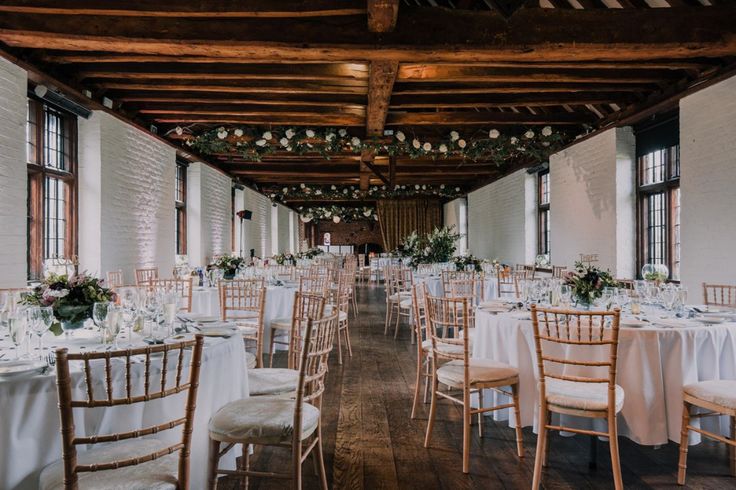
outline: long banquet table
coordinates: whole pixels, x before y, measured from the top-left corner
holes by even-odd
[[[643,328],[621,327],[619,338],[617,383],[625,390],[625,401],[619,420],[618,433],[642,445],[663,445],[670,440],[679,442],[682,411],[682,389],[684,385],[700,381],[719,379],[736,379],[736,322],[707,326],[694,322],[670,321],[658,325],[654,319],[652,326]],[[537,432],[538,373],[532,323],[529,312],[492,313],[479,309],[476,316],[476,326],[472,357],[499,361],[518,367],[520,375],[521,422],[523,426],[532,426]],[[729,428],[728,417],[715,417],[702,420],[703,427],[727,436]],[[578,418],[571,420],[566,417],[564,423],[572,423],[574,427],[601,428],[604,422]],[[513,415],[509,410],[497,414],[497,418],[507,418],[514,426]],[[690,444],[700,442],[700,435],[691,431]],[[602,360],[606,354],[602,348],[599,353]],[[492,398],[487,396],[488,404]]]
[[[0,489],[37,489],[39,473],[46,465],[61,458],[60,420],[54,370],[46,373],[0,380]],[[205,338],[192,440],[191,463],[191,488],[205,488],[208,442],[207,427],[210,416],[226,403],[248,396],[248,378],[242,339],[238,334],[228,338]],[[183,414],[183,401],[176,395],[144,404],[81,410],[75,413],[76,435],[99,434],[129,430],[155,424]],[[67,347],[72,351],[89,349],[99,342],[93,330],[79,330],[68,343],[64,337],[53,338],[46,334],[46,347]],[[81,370],[72,364],[72,383],[76,398],[85,399],[85,385]],[[0,353],[6,353],[6,359],[14,357],[7,336],[0,336]],[[103,381],[104,369],[93,370],[95,391],[104,389]],[[157,438],[179,438],[181,427],[157,434]],[[124,369],[113,370],[115,386],[124,386]],[[221,464],[234,466],[234,456],[229,456]],[[142,387],[142,375],[134,380],[134,389]],[[120,347],[124,348],[129,343],[121,332]],[[145,345],[135,333],[133,346]]]

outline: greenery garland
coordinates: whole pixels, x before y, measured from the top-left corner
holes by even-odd
[[[430,141],[408,136],[406,132],[398,130],[392,136],[363,139],[349,133],[347,129],[321,128],[281,127],[265,130],[247,126],[223,126],[209,130],[197,135],[190,134],[185,136],[185,129],[177,126],[175,133],[185,138],[185,144],[203,154],[235,153],[250,161],[261,161],[264,156],[282,151],[298,154],[317,153],[328,159],[333,155],[347,152],[356,153],[368,150],[381,154],[438,159],[459,156],[469,160],[501,165],[511,160],[524,160],[534,164],[543,162],[571,139],[567,134],[553,130],[552,126],[545,126],[541,130],[529,129],[522,133],[502,133],[496,129],[475,132],[470,139],[463,138],[458,131],[453,131],[439,140]]]
[[[378,216],[376,212],[375,208],[367,206],[359,207],[352,207],[334,205],[330,206],[297,207],[297,210],[300,215],[301,220],[306,223],[314,219],[319,220],[331,220],[336,223],[343,221],[347,222],[365,220],[374,221],[378,220]]]
[[[390,187],[386,185],[378,186],[372,186],[366,191],[361,191],[357,186],[319,185],[308,185],[303,183],[298,186],[285,186],[281,188],[273,188],[265,189],[264,193],[274,202],[285,202],[289,200],[306,201],[314,200],[319,201],[325,201],[349,198],[355,200],[429,196],[445,198],[455,198],[463,195],[463,190],[460,186],[430,185],[397,185]]]

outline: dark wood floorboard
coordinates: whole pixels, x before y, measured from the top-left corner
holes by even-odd
[[[323,444],[330,487],[337,489],[527,489],[531,487],[536,438],[529,427],[524,430],[525,457],[521,460],[515,455],[515,432],[504,423],[495,423],[486,418],[483,438],[479,438],[474,425],[471,452],[471,470],[469,475],[461,474],[462,427],[460,406],[440,402],[430,449],[422,448],[429,405],[422,405],[417,420],[410,420],[415,372],[416,347],[410,344],[409,328],[403,325],[398,340],[383,335],[385,304],[382,288],[366,286],[358,289],[359,317],[350,321],[353,358],[347,358],[343,366],[337,365],[336,352],[330,364],[323,410]],[[554,434],[550,442],[550,462],[544,473],[543,484],[545,489],[613,489],[607,442],[598,442],[598,469],[588,469],[589,439],[581,436],[564,437]],[[683,488],[676,485],[678,446],[672,443],[658,449],[640,446],[625,438],[620,438],[620,451],[623,476],[626,489],[666,489]],[[708,442],[689,448],[687,489],[717,489],[736,488],[736,479],[729,477],[726,445]],[[260,447],[252,459],[253,468],[277,470],[289,467],[288,451]],[[249,488],[258,490],[288,488],[287,482],[252,479]],[[310,460],[304,464],[304,487],[308,489],[320,488]],[[240,488],[237,478],[221,478],[219,488],[230,489]],[[285,357],[277,357],[278,365],[285,364]]]

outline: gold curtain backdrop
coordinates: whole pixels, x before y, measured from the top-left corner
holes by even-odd
[[[377,204],[378,220],[382,236],[384,249],[387,252],[396,249],[403,238],[415,231],[420,234],[425,234],[442,225],[442,207],[439,200],[429,199],[404,199],[400,200],[379,200]]]

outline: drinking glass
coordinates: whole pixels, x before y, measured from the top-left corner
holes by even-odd
[[[19,349],[23,341],[27,334],[27,317],[25,311],[21,310],[22,311],[17,311],[10,315],[8,320],[11,340],[15,347],[15,358],[16,360],[20,359]]]
[[[0,291],[0,327],[7,326],[8,322],[8,317],[12,311],[13,301],[13,296],[11,292],[5,291]]]
[[[109,335],[112,341],[112,349],[120,349],[117,341],[117,337],[121,330],[124,319],[124,312],[126,308],[114,305],[109,307],[105,324],[107,335]]]
[[[30,331],[38,336],[39,360],[43,360],[43,340],[42,338],[44,334],[48,329],[42,315],[42,307],[35,306],[27,309],[27,324]]]
[[[560,287],[560,298],[563,306],[568,307],[570,306],[572,298],[572,287],[568,284],[562,284]]]
[[[612,306],[616,296],[616,289],[612,287],[604,287],[601,298],[601,302],[602,306],[604,306],[606,310],[610,310]]]
[[[106,345],[107,341],[106,328],[106,322],[108,315],[110,309],[111,303],[107,302],[96,302],[93,306],[93,321],[100,331],[102,336],[102,344]]]
[[[120,318],[124,327],[127,329],[128,341],[128,346],[132,346],[133,339],[132,335],[133,331],[133,326],[138,316],[138,310],[134,307],[129,307],[123,306],[120,310]]]

